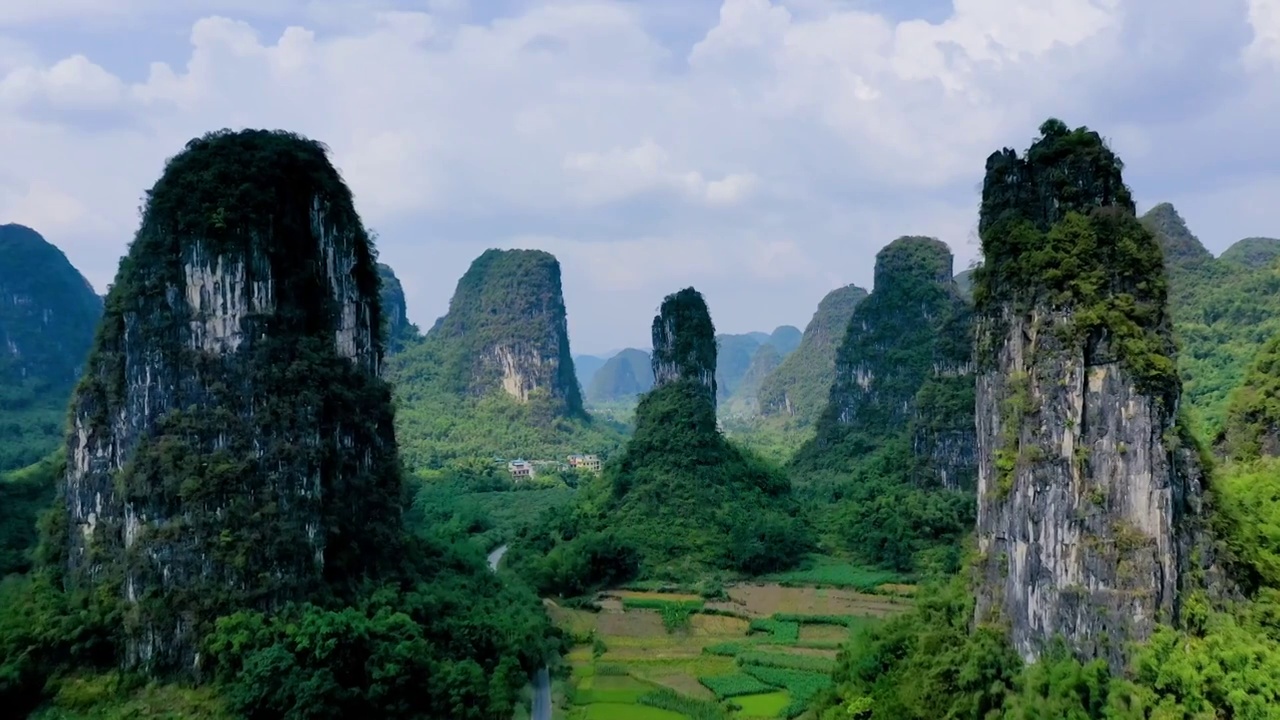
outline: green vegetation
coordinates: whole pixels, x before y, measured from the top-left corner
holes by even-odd
[[[56,486],[62,477],[66,462],[61,453],[56,453],[33,466],[0,476],[0,577],[28,572],[32,567],[38,539],[37,520],[53,500]]]
[[[1231,395],[1223,430],[1217,442],[1232,459],[1243,461],[1252,460],[1264,456],[1280,456],[1280,334],[1262,347],[1240,386]]]
[[[825,556],[815,555],[810,557],[798,568],[765,576],[761,579],[786,585],[849,588],[869,592],[884,584],[907,582],[910,578],[900,573],[858,565],[845,560]]]
[[[702,297],[691,288],[667,297],[653,325],[657,352],[654,364],[663,380],[636,408],[636,431],[621,456],[607,466],[599,482],[589,483],[575,509],[546,517],[540,529],[525,532],[513,546],[511,562],[542,591],[571,596],[634,577],[689,582],[712,572],[753,575],[791,567],[809,547],[806,530],[791,499],[788,479],[775,467],[726,441],[717,428],[713,390],[705,382],[715,366],[714,328]]]
[[[722,720],[799,717],[831,681],[830,669],[835,661],[834,645],[847,637],[846,625],[869,628],[881,622],[867,613],[884,611],[866,603],[870,597],[847,591],[831,591],[752,584],[728,587],[725,602],[735,610],[731,613],[705,606],[690,618],[689,626],[671,633],[660,623],[658,607],[695,605],[688,595],[647,592],[611,591],[603,597],[621,596],[623,609],[606,607],[595,612],[554,608],[552,612],[557,624],[577,642],[567,656],[570,669],[567,718],[604,716],[601,701],[623,702],[626,697],[601,697],[603,676],[610,678],[604,687],[620,687],[618,676],[662,687],[633,701],[685,714],[689,717]],[[823,629],[835,642],[815,650],[816,641],[798,636],[799,623],[782,621],[781,617],[805,618],[807,627]],[[591,638],[602,640],[606,651],[598,655],[588,647]],[[756,615],[767,608],[775,611],[771,618]],[[780,634],[760,629],[786,627]],[[905,603],[888,614],[906,609]],[[817,607],[826,613],[810,612]]]
[[[440,468],[455,462],[498,457],[564,461],[572,453],[592,453],[608,458],[623,442],[622,427],[593,419],[585,412],[569,348],[558,261],[544,251],[488,251],[478,257],[460,280],[448,312],[422,341],[412,344],[388,361],[388,373],[395,387],[397,430],[406,464],[414,470]]]
[[[0,474],[35,463],[58,447],[64,435],[67,404],[92,343],[94,331],[102,311],[102,301],[82,275],[68,261],[63,253],[33,230],[21,225],[0,225],[0,319]]]
[[[813,439],[800,448],[789,466],[799,494],[828,546],[848,554],[860,562],[897,572],[952,571],[958,560],[958,541],[973,525],[972,495],[976,463],[972,452],[974,379],[967,372],[970,355],[970,310],[956,290],[951,275],[952,256],[946,245],[932,238],[906,237],[895,240],[877,255],[875,291],[855,308],[835,362],[841,369]]]
[[[833,291],[823,298],[804,331],[802,339],[796,350],[785,358],[777,369],[762,380],[758,395],[761,412],[766,415],[792,418],[802,427],[810,426],[825,408],[830,390],[835,378],[836,354],[844,337],[854,310],[869,294],[863,289],[852,284]]]
[[[30,510],[49,496],[48,479],[62,474],[60,457],[4,479],[3,560],[14,570],[34,556],[35,569],[0,582],[0,702],[13,716],[68,717],[317,717],[509,717],[529,674],[561,646],[537,598],[523,583],[491,574],[479,548],[427,527],[405,528],[406,492],[395,450],[390,390],[375,372],[382,338],[354,335],[356,358],[341,357],[333,339],[338,309],[317,256],[326,249],[355,259],[347,281],[361,300],[357,320],[381,328],[375,256],[346,190],[320,144],[283,132],[223,132],[193,140],[150,191],[140,230],[120,268],[73,409],[100,447],[129,449],[117,471],[111,455],[77,468],[41,521],[40,545],[30,553]],[[276,300],[269,312],[247,313],[242,330],[259,330],[236,351],[201,352],[202,341],[186,342],[187,308],[166,298],[166,288],[182,284],[186,263],[235,267],[239,261],[251,278],[272,282]],[[156,417],[131,417],[125,399],[137,392],[144,363],[151,407],[168,410]],[[318,219],[332,248],[318,247],[312,229]],[[121,506],[126,502],[137,523],[125,523]]]
[[[601,479],[586,486],[579,505],[570,511],[545,518],[540,528],[523,534],[513,546],[511,563],[526,567],[523,571],[541,591],[568,596],[627,579],[629,575],[666,580],[695,580],[711,569],[746,574],[770,572],[793,565],[807,548],[805,529],[789,496],[787,479],[776,468],[729,443],[716,430],[716,419],[705,387],[695,380],[679,380],[651,391],[637,407],[637,430],[620,459],[608,466]]]
[[[1223,263],[1229,263],[1249,268],[1261,268],[1274,266],[1276,261],[1280,259],[1280,239],[1265,237],[1250,237],[1238,241],[1221,254],[1219,260]]]

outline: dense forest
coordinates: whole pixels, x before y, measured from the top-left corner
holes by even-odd
[[[652,346],[600,357],[572,355],[558,259],[542,250],[485,250],[459,280],[447,312],[424,333],[410,319],[404,292],[322,144],[284,131],[219,131],[193,140],[164,166],[105,299],[36,231],[0,225],[0,319],[0,429],[0,694],[10,715],[43,718],[528,718],[531,703],[554,696],[554,720],[959,719],[1150,720],[1280,717],[1280,320],[1280,239],[1245,238],[1215,259],[1167,203],[1138,216],[1122,162],[1097,132],[1049,119],[1025,152],[1004,148],[988,157],[978,215],[982,261],[957,274],[950,248],[936,237],[900,236],[878,251],[871,293],[851,284],[828,293],[805,328],[718,335],[707,298],[692,287],[665,296],[650,327]],[[540,462],[528,477],[508,468],[517,457]],[[584,453],[603,461],[599,468],[567,464]]]

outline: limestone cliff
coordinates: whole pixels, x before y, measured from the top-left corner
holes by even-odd
[[[389,387],[378,378],[382,354],[377,272],[368,239],[349,193],[320,144],[286,132],[216,132],[192,141],[170,161],[147,197],[140,228],[118,270],[82,381],[74,396],[65,475],[60,492],[66,513],[60,528],[67,582],[73,586],[97,585],[124,603],[125,663],[154,670],[199,668],[198,640],[218,614],[346,591],[395,556],[402,532],[399,517],[400,484]]]
[[[716,398],[716,383],[717,349],[713,324],[703,296],[692,288],[686,288],[665,298],[652,325],[652,365],[655,388],[684,379],[694,380],[708,390],[714,406]]]
[[[867,296],[867,291],[853,284],[832,291],[822,299],[814,315],[804,330],[801,341],[793,353],[787,355],[777,369],[762,380],[758,395],[760,411],[762,415],[794,417],[802,424],[809,425],[820,415],[826,404],[835,375],[835,359],[837,351],[844,337],[854,310]]]
[[[403,288],[393,269],[380,262],[377,266],[380,279],[383,330],[387,354],[398,352],[404,348],[406,344],[413,342],[419,338],[420,334],[418,327],[409,321],[407,314],[407,307]]]
[[[32,229],[21,225],[0,225],[0,472],[33,463],[55,450],[62,436],[68,400],[84,365],[102,309],[102,301],[82,275],[68,261],[64,254]]]
[[[458,389],[477,397],[500,391],[519,403],[528,403],[532,397],[544,397],[560,415],[581,415],[582,400],[570,351],[566,311],[562,294],[560,265],[553,255],[539,250],[488,250],[475,260],[459,282],[448,311],[428,336],[428,343],[441,349],[445,372]]]
[[[915,483],[955,489],[972,489],[975,470],[972,405],[972,373],[969,306],[956,289],[952,274],[953,256],[944,242],[928,237],[900,237],[877,253],[874,292],[855,309],[835,361],[836,370],[827,408],[818,422],[815,440],[810,448],[802,448],[798,457],[816,454],[854,458],[869,453],[889,438],[908,431],[918,466],[911,474]]]
[[[1128,642],[1147,637],[1156,622],[1177,622],[1185,595],[1213,576],[1213,545],[1207,535],[1205,474],[1190,434],[1177,418],[1180,384],[1175,366],[1162,253],[1157,240],[1135,217],[1130,192],[1121,178],[1121,163],[1095,132],[1050,120],[1023,158],[1007,148],[988,159],[980,225],[984,263],[975,274],[977,383],[978,505],[977,535],[982,560],[977,609],[978,621],[997,620],[1007,626],[1013,646],[1027,659],[1035,658],[1058,633],[1081,658],[1105,658],[1116,672],[1124,666]]]

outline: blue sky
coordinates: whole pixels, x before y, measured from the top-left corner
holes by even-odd
[[[105,290],[137,225],[140,198],[187,139],[220,127],[280,127],[328,143],[386,260],[403,280],[413,321],[427,327],[441,312],[470,261],[488,247],[539,247],[561,259],[573,347],[577,354],[646,343],[649,322],[663,295],[691,284],[705,293],[718,328],[731,333],[805,323],[825,292],[850,282],[869,287],[875,252],[900,234],[934,235],[950,244],[960,271],[977,255],[976,212],[984,158],[1004,145],[1024,149],[1046,116],[1098,129],[1121,155],[1141,209],[1170,200],[1215,253],[1247,235],[1280,235],[1280,0],[644,0],[183,0],[6,0],[0,3],[0,221],[29,223],[62,249],[99,290]]]

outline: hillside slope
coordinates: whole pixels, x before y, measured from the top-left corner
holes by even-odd
[[[435,468],[465,458],[525,458],[563,461],[568,454],[580,453],[611,454],[622,440],[620,428],[593,419],[585,410],[570,350],[558,260],[547,252],[527,250],[488,250],[475,260],[459,282],[448,311],[425,337],[388,361],[398,409],[397,434],[406,463],[413,469]]]
[[[0,225],[0,331],[0,473],[37,462],[61,443],[69,399],[87,358],[102,309],[102,299],[62,253],[33,229],[18,224]]]

